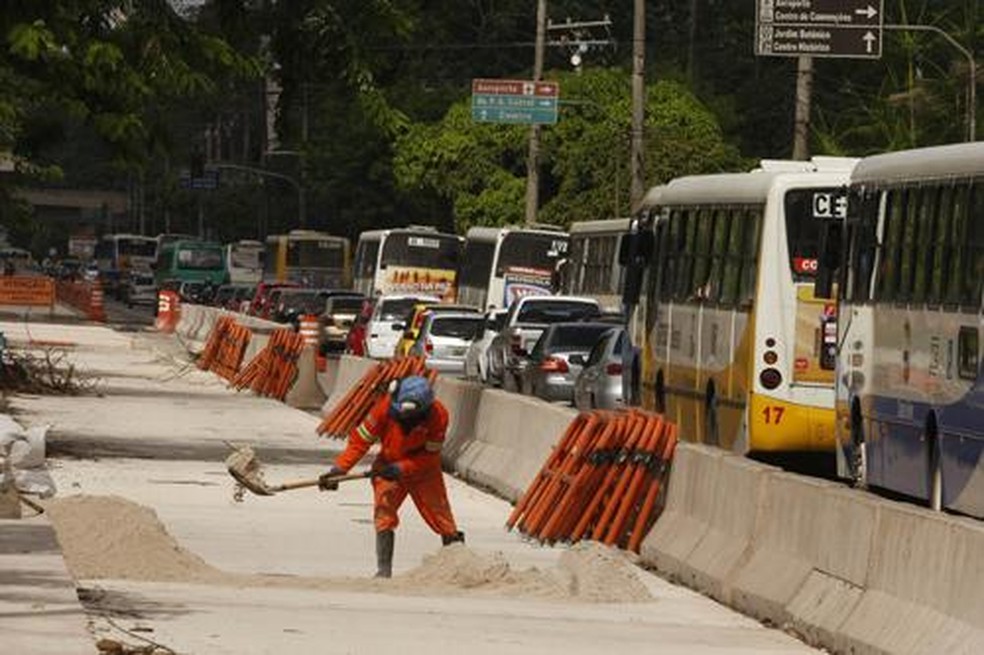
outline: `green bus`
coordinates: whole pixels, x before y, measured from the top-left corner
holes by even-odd
[[[210,283],[217,286],[228,282],[228,273],[226,267],[224,247],[216,242],[181,240],[163,244],[159,247],[154,272],[156,286],[160,287],[165,281],[172,280],[183,282],[193,282]]]

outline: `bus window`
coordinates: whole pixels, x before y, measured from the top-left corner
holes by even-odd
[[[466,241],[461,269],[461,275],[458,281],[458,285],[482,288],[488,284],[489,277],[492,271],[495,255],[496,246],[493,241]]]
[[[895,299],[898,285],[899,269],[899,256],[902,251],[901,245],[905,206],[905,198],[902,190],[890,190],[887,195],[887,203],[885,219],[886,224],[881,252],[881,257],[878,276],[878,299],[882,301],[890,301]]]
[[[746,211],[745,221],[747,221],[744,233],[744,243],[741,286],[739,293],[739,305],[743,306],[750,304],[755,296],[755,288],[758,265],[758,258],[763,217],[761,209],[750,209]]]
[[[288,239],[286,261],[288,267],[307,268],[326,268],[343,269],[345,264],[344,243],[338,240],[296,239]]]
[[[932,237],[934,247],[928,295],[930,303],[936,305],[941,304],[945,298],[947,263],[952,256],[952,246],[948,240],[951,230],[953,206],[953,188],[948,186],[941,189],[938,207],[938,215],[935,228],[935,233]]]
[[[177,254],[177,262],[180,268],[192,270],[202,270],[220,268],[222,265],[222,254],[220,250],[212,248],[179,248]]]
[[[500,249],[499,259],[496,273],[499,277],[513,268],[525,268],[553,272],[556,260],[566,255],[568,242],[567,236],[563,234],[534,234],[519,232],[509,232],[503,239]]]
[[[982,285],[984,285],[984,188],[975,185],[972,190],[972,203],[968,212],[968,225],[966,245],[967,249],[966,263],[963,276],[964,282],[963,305],[980,309],[982,301]]]
[[[729,238],[729,231],[731,227],[730,212],[725,208],[715,210],[714,228],[711,255],[711,263],[708,299],[714,302],[721,302],[723,298],[724,273],[727,265]]]
[[[356,277],[363,278],[372,279],[375,273],[379,251],[379,240],[365,240],[358,244],[356,256]]]
[[[456,238],[438,234],[419,234],[391,233],[383,246],[382,261],[382,269],[392,264],[406,267],[429,268],[445,270],[454,270],[458,268],[461,248],[460,243]]]
[[[928,267],[932,265],[935,246],[934,237],[937,212],[937,188],[928,187],[920,190],[918,194],[918,202],[915,210],[918,214],[916,230],[916,245],[914,255],[914,277],[912,295],[912,301],[916,303],[922,303],[926,301],[927,288],[930,275]]]

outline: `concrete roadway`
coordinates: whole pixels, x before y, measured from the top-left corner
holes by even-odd
[[[701,596],[641,570],[634,571],[653,597],[649,601],[592,603],[562,598],[517,597],[517,589],[508,586],[484,592],[444,585],[416,589],[398,578],[383,584],[369,579],[374,563],[370,489],[365,482],[349,482],[333,494],[301,489],[271,498],[232,499],[233,486],[224,469],[225,440],[257,444],[273,481],[304,478],[318,474],[341,444],[316,440],[317,417],[271,401],[229,391],[217,377],[190,366],[173,338],[146,332],[122,334],[105,328],[77,325],[31,324],[32,339],[75,342],[71,354],[82,370],[98,376],[100,394],[75,397],[23,396],[11,398],[11,410],[24,426],[50,422],[49,463],[61,497],[75,494],[116,495],[152,508],[178,544],[217,569],[240,576],[233,582],[78,579],[95,634],[138,646],[146,638],[181,653],[461,653],[655,653],[805,653],[813,650],[784,633],[763,626]],[[553,568],[564,549],[541,548],[503,530],[509,504],[448,478],[451,501],[471,549],[482,556],[500,551],[514,571]],[[436,537],[428,532],[408,502],[397,537],[396,574],[407,574],[440,548]],[[52,652],[33,647],[26,628],[4,645],[19,653]],[[24,322],[0,322],[0,328],[14,345],[27,339]],[[33,628],[45,630],[41,616]]]

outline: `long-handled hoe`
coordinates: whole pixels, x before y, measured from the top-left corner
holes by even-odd
[[[283,491],[319,486],[320,479],[316,478],[293,481],[275,485],[270,485],[263,479],[262,466],[251,446],[235,446],[228,444],[234,451],[226,458],[226,465],[229,473],[235,479],[239,486],[236,493],[236,500],[241,502],[244,489],[260,496],[271,496]],[[372,477],[372,472],[368,470],[359,473],[341,474],[330,478],[329,483],[335,483]]]

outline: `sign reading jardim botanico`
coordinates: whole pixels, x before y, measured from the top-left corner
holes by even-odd
[[[863,58],[880,58],[882,48],[883,0],[757,0],[755,54],[762,56],[799,56]]]

